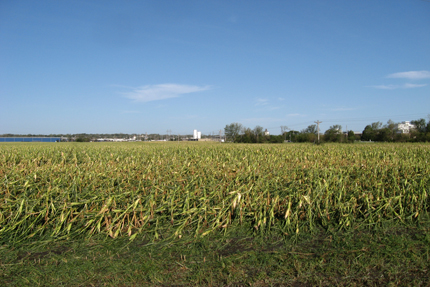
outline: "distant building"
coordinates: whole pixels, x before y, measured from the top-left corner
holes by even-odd
[[[414,127],[415,129],[415,125],[411,124],[410,121],[403,121],[403,122],[398,124],[397,128],[399,133],[409,133]]]
[[[195,129],[193,132],[193,140],[197,141],[201,139],[201,132]]]
[[[265,128],[264,134],[265,136],[269,136],[270,134],[268,130],[266,129]]]

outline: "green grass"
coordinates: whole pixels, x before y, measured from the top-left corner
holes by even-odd
[[[313,233],[282,237],[277,234],[267,234],[263,236],[255,236],[245,228],[232,230],[226,234],[214,234],[208,237],[198,239],[188,236],[170,241],[162,241],[153,242],[144,238],[138,238],[132,242],[125,239],[92,238],[87,240],[74,240],[43,243],[30,243],[11,249],[4,246],[0,251],[1,264],[0,279],[2,286],[177,286],[369,286],[425,286],[429,285],[430,222],[423,222],[418,226],[388,225],[379,227],[378,231],[366,229],[345,231],[319,230]]]

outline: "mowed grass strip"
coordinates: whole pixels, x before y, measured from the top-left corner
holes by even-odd
[[[16,248],[0,248],[0,285],[5,286],[216,286],[428,286],[430,279],[428,271],[430,267],[429,221],[425,221],[416,226],[405,226],[399,223],[383,224],[377,231],[366,228],[351,229],[344,231],[317,229],[311,234],[303,233],[280,237],[276,232],[267,232],[263,235],[255,236],[246,224],[236,228],[230,228],[225,232],[214,232],[202,238],[196,238],[191,234],[168,241],[162,240],[153,241],[150,237],[140,236],[131,242],[125,237],[108,239],[102,235],[96,235],[86,240],[51,241],[23,244]]]

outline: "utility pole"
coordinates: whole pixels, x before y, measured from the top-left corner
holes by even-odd
[[[314,122],[317,124],[318,141],[319,144],[320,138],[319,133],[320,129],[319,128],[319,124],[323,122],[320,121],[318,120]]]
[[[288,128],[288,126],[281,126],[281,134],[284,135],[285,134],[284,139],[286,142],[286,131],[291,129]],[[290,136],[291,138],[291,133]]]
[[[348,142],[348,133],[347,124],[346,126],[346,138],[345,142]]]

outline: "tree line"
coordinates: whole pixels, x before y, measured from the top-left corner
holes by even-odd
[[[320,142],[338,142],[351,143],[357,141],[394,142],[430,142],[430,114],[427,122],[423,118],[409,122],[414,126],[407,133],[398,128],[399,124],[389,120],[385,125],[378,121],[370,124],[365,127],[361,134],[357,134],[350,130],[344,133],[341,125],[333,125],[323,133],[320,133]],[[285,141],[294,142],[318,142],[318,136],[317,125],[313,124],[300,131],[291,130],[286,126],[281,126],[282,135],[268,135],[263,132],[264,128],[258,125],[253,129],[246,127],[239,123],[233,123],[228,125],[224,128],[226,140],[231,142],[242,143],[280,143]]]
[[[224,130],[226,138],[225,140],[240,143],[281,143],[285,140],[283,135],[273,136],[275,135],[267,135],[264,130],[264,128],[258,125],[253,129],[248,128],[243,126],[239,123],[233,123],[226,126]]]

